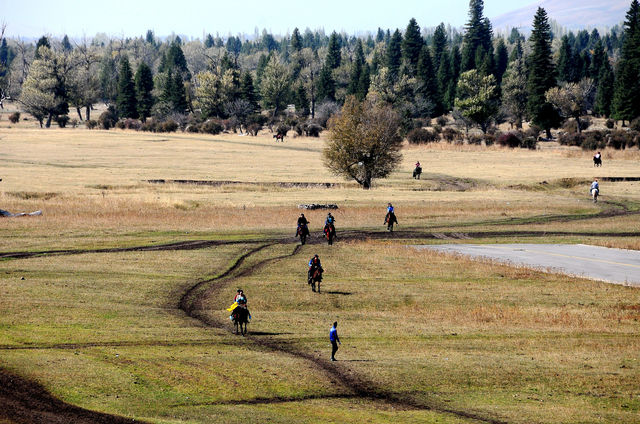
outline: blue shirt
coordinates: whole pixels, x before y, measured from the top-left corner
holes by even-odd
[[[598,189],[599,191],[599,185],[597,181],[594,181],[591,186],[591,189]]]
[[[392,206],[388,206],[387,210],[389,214],[390,213],[394,213],[394,207]]]
[[[337,332],[337,328],[333,327],[330,330],[329,337],[331,342],[337,341],[338,337]]]

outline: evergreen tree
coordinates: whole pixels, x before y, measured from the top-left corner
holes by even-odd
[[[51,50],[51,46],[49,40],[46,36],[43,36],[37,41],[35,49],[35,54],[34,59],[39,59],[41,58],[40,49],[41,47],[45,47]]]
[[[347,87],[347,95],[355,95],[359,91],[359,87],[361,76],[365,62],[365,61],[362,43],[359,38],[356,43],[356,49],[355,47],[354,57],[351,68],[349,83]]]
[[[383,30],[379,27],[378,28],[375,41],[378,43],[383,42],[384,40],[385,35]]]
[[[528,92],[527,87],[527,76],[524,59],[521,51],[509,65],[504,77],[502,87],[502,100],[503,106],[509,117],[512,124],[514,124],[518,129],[522,128],[522,123],[526,115],[527,109]]]
[[[173,82],[168,85],[170,86],[169,101],[171,103],[173,111],[180,113],[185,113],[188,108],[188,104],[186,98],[186,93],[183,78],[180,73],[176,73],[171,79],[171,74],[169,74],[169,79]]]
[[[420,55],[424,42],[420,33],[420,28],[414,18],[412,18],[407,26],[404,37],[402,41],[402,55],[408,66],[409,71],[413,77],[416,73]]]
[[[368,93],[371,82],[370,70],[369,65],[365,62],[363,66],[363,70],[362,70],[358,84],[358,88],[355,94],[355,96],[359,101],[363,101],[366,97]]]
[[[387,49],[386,67],[387,67],[389,71],[389,77],[392,82],[396,80],[398,76],[400,68],[402,56],[402,51],[401,47],[402,43],[402,36],[397,28],[391,37]]]
[[[594,45],[593,52],[590,69],[589,70],[589,77],[593,79],[596,86],[598,86],[599,82],[599,77],[603,69],[608,63],[609,59],[607,54],[604,49],[602,41],[599,38]]]
[[[520,59],[524,57],[524,51],[522,45],[522,41],[519,37],[516,41],[515,45],[509,57],[509,63],[510,63],[518,59]]]
[[[563,82],[576,82],[578,79],[578,70],[575,62],[575,58],[568,36],[564,35],[562,38],[561,45],[559,51],[558,63],[557,65],[558,81]]]
[[[318,77],[317,90],[317,102],[319,103],[326,100],[335,101],[335,81],[332,75],[332,71],[326,63],[325,63],[320,72]]]
[[[640,5],[638,0],[633,0],[629,10],[626,15],[626,19],[624,25],[623,44],[620,59],[617,66],[613,104],[614,115],[616,119],[624,121],[631,120],[640,115],[640,80],[638,77],[640,74]]]
[[[178,42],[174,41],[171,44],[166,54],[162,59],[157,72],[166,72],[171,69],[172,74],[178,74],[186,81],[191,79],[191,74],[187,66],[186,57],[185,59],[184,53]]]
[[[293,32],[291,38],[291,47],[292,51],[297,52],[301,50],[303,41],[299,31],[297,27],[296,27]]]
[[[498,86],[501,84],[503,76],[507,68],[508,62],[508,51],[503,39],[502,37],[498,40],[498,44],[496,49],[495,66],[495,75]]]
[[[334,31],[329,38],[329,42],[327,55],[325,61],[326,66],[331,70],[333,70],[339,67],[341,63],[341,49],[340,40],[337,33]]]
[[[149,66],[145,63],[141,62],[137,69],[134,79],[135,94],[137,111],[138,111],[138,115],[143,122],[151,115],[151,111],[154,102],[152,92],[154,85],[152,72]]]
[[[445,112],[452,109],[455,97],[451,98],[448,96],[450,89],[450,85],[453,80],[451,73],[451,62],[449,54],[445,51],[443,54],[437,74],[437,86],[440,99],[438,99],[442,105]]]
[[[307,94],[307,92],[303,84],[298,84],[293,91],[293,102],[296,108],[297,113],[302,116],[306,116],[310,114],[309,107],[310,103]]]
[[[251,74],[248,72],[244,72],[241,79],[240,86],[240,98],[249,102],[255,112],[259,107],[258,103],[258,99]]]
[[[127,118],[137,118],[138,114],[136,100],[136,95],[132,72],[129,61],[126,55],[121,58],[118,82],[118,92],[116,100],[116,109],[119,116]]]
[[[155,46],[155,39],[154,34],[152,30],[148,30],[146,34],[145,41],[149,44],[153,46]]]
[[[212,35],[211,34],[207,34],[207,35],[204,42],[205,48],[211,48],[215,46],[215,41]]]
[[[427,99],[433,103],[434,107],[433,115],[438,116],[443,113],[442,96],[439,90],[438,83],[431,56],[430,50],[425,44],[421,52],[418,64],[417,73],[417,78],[420,84],[419,92]]]
[[[476,62],[477,58],[484,58],[488,55],[493,56],[492,37],[492,29],[489,20],[483,16],[484,6],[483,0],[470,0],[469,21],[466,26],[466,31],[464,37],[464,44],[462,54],[462,72],[477,68],[482,64]],[[490,72],[494,72],[491,68]]]
[[[447,47],[447,37],[445,29],[444,23],[440,23],[436,28],[434,32],[432,40],[433,58],[433,64],[435,69],[439,68],[442,56],[445,51]]]
[[[67,35],[65,34],[61,42],[62,48],[65,52],[70,52],[73,50],[73,46],[71,44],[69,39]]]
[[[608,117],[611,115],[612,100],[614,97],[614,75],[613,70],[608,61],[607,61],[602,68],[598,77],[598,81],[594,107],[595,113],[601,116]]]
[[[547,138],[551,138],[550,129],[559,125],[560,118],[552,105],[547,101],[545,96],[547,91],[551,88],[555,86],[555,68],[552,60],[551,41],[551,31],[546,11],[539,7],[534,18],[533,27],[530,39],[532,46],[532,51],[528,59],[529,70],[528,87],[529,95],[528,106],[529,114],[533,123],[540,126],[546,130]]]

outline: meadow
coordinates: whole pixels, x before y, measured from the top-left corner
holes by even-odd
[[[399,170],[367,191],[328,172],[322,163],[323,139],[291,138],[276,144],[267,132],[255,138],[229,134],[214,136],[65,129],[40,130],[23,123],[10,129],[4,119],[0,124],[0,208],[14,212],[44,211],[42,217],[0,218],[0,375],[14,375],[39,384],[60,401],[86,409],[154,423],[241,422],[376,422],[520,422],[640,422],[639,289],[412,249],[410,243],[577,242],[640,250],[640,181],[607,182],[605,177],[640,177],[640,151],[604,151],[604,167],[593,169],[590,153],[548,144],[536,151],[441,144],[405,147]],[[305,211],[314,236],[310,245],[299,247],[293,236],[300,203],[335,203],[339,240],[333,247],[322,243],[318,236],[326,211]],[[226,309],[239,286],[246,290],[253,319],[247,337],[233,335]],[[327,272],[319,295],[305,285],[306,261],[317,252]],[[335,363],[329,362],[328,329],[335,319],[343,342]],[[385,233],[382,225],[387,201],[395,205],[400,225],[394,234]],[[592,178],[601,177],[601,201],[593,205],[587,193]],[[158,180],[211,180],[215,186],[148,182]],[[19,414],[0,409],[0,422],[20,422]],[[415,160],[422,162],[424,172],[421,181],[410,178]]]

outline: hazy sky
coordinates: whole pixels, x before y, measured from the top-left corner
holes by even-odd
[[[114,36],[132,36],[143,35],[151,28],[159,37],[173,33],[199,37],[204,33],[218,33],[223,36],[230,34],[253,34],[256,27],[261,31],[266,29],[274,34],[284,34],[298,28],[324,28],[327,32],[344,30],[348,33],[374,31],[379,27],[404,29],[411,17],[415,17],[421,27],[431,27],[443,22],[458,26],[463,25],[467,19],[469,0],[396,0],[386,1],[344,0],[297,1],[289,0],[223,0],[194,0],[168,1],[132,0],[85,1],[59,0],[54,1],[0,0],[0,20],[7,24],[7,36],[12,37],[38,37],[44,34],[59,36],[66,34],[73,37],[85,35],[92,36],[99,32]],[[485,0],[485,16],[493,17],[531,3],[536,0]]]

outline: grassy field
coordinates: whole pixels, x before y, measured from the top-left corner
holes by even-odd
[[[72,129],[37,130],[24,123],[12,129],[0,120],[0,208],[15,212],[42,210],[43,216],[0,219],[0,253],[69,250],[64,254],[0,260],[0,368],[36,382],[62,401],[88,409],[159,423],[234,422],[304,423],[309,422],[521,422],[640,422],[639,360],[640,290],[406,248],[411,243],[567,242],[640,249],[640,182],[601,182],[602,201],[593,205],[587,193],[593,177],[640,177],[639,151],[604,151],[604,167],[593,169],[589,152],[554,147],[533,151],[441,145],[406,147],[400,170],[368,191],[328,173],[321,162],[322,139],[292,138],[276,144],[270,136],[160,134]],[[300,203],[335,203],[339,240],[335,246],[314,244],[295,249],[294,225]],[[246,290],[253,317],[248,338],[233,335],[226,310],[238,286]],[[304,282],[307,259],[318,252],[327,271],[321,294],[312,293]],[[394,202],[400,223],[396,237],[386,237],[382,225],[386,202]],[[343,343],[336,363],[329,362],[328,328],[337,319]],[[210,186],[147,183],[150,179],[229,181],[242,183]],[[312,231],[317,235],[327,212],[308,211]],[[409,178],[416,159],[425,167],[422,181]],[[329,189],[292,183],[335,183]],[[0,422],[13,420],[0,411]]]

